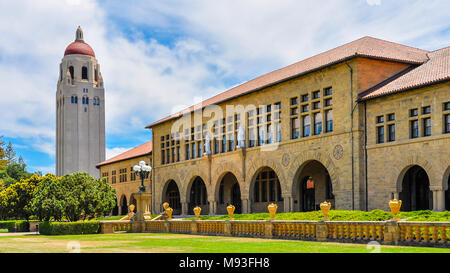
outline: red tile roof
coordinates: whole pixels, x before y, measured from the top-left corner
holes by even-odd
[[[446,47],[429,53],[427,54],[429,59],[425,63],[394,79],[383,86],[374,90],[370,90],[363,93],[364,95],[359,99],[365,100],[400,92],[444,81],[450,80],[450,47]]]
[[[246,94],[256,91],[260,89],[294,77],[309,73],[314,71],[358,56],[363,57],[374,58],[412,64],[420,64],[426,61],[428,51],[407,46],[367,36],[362,38],[293,64],[278,70],[266,74],[235,87],[208,99],[198,104],[166,117],[151,124],[145,127],[149,128],[167,121],[181,116],[186,113],[192,112],[195,109],[200,109],[208,105],[215,104]]]
[[[143,144],[118,155],[107,160],[97,164],[96,167],[98,168],[101,166],[121,161],[141,156],[148,155],[152,153],[152,141],[150,141]]]

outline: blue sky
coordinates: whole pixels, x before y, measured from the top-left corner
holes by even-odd
[[[31,171],[55,172],[55,97],[58,68],[66,46],[74,40],[76,26],[82,25],[86,42],[91,45],[101,66],[106,92],[106,144],[109,157],[150,140],[150,131],[143,129],[146,125],[176,110],[216,94],[255,77],[367,35],[433,51],[450,45],[450,1],[365,0],[314,1],[283,0],[173,1],[47,0],[0,0],[0,110],[0,135],[12,142],[18,154],[23,156]]]

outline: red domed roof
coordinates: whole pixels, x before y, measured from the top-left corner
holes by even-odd
[[[67,47],[65,51],[64,56],[68,55],[77,54],[88,55],[94,57],[95,57],[95,54],[92,48],[86,43],[82,41],[74,41]]]

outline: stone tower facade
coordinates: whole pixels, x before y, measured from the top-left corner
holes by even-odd
[[[99,64],[91,47],[84,41],[82,28],[78,27],[75,41],[66,48],[64,56],[60,65],[60,73],[57,85],[56,100],[56,175],[60,176],[75,172],[87,172],[92,176],[98,178],[99,174],[96,164],[105,160],[105,112],[104,87]]]

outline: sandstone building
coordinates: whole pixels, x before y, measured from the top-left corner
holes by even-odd
[[[96,166],[100,171],[101,178],[105,178],[116,191],[116,207],[112,210],[112,215],[125,215],[128,211],[128,206],[133,203],[136,207],[136,201],[133,194],[138,192],[141,184],[141,179],[133,170],[133,166],[138,165],[140,161],[144,161],[148,165],[152,166],[152,140],[127,151],[97,164]],[[144,185],[148,190],[150,187],[151,176],[144,179]]]
[[[78,27],[75,41],[69,45],[66,49],[61,63],[56,95],[56,175],[60,176],[75,172],[87,172],[94,177],[100,177],[95,165],[105,159],[105,106],[103,81],[98,62],[92,49],[84,40],[82,29]]]
[[[450,47],[431,52],[370,37],[365,37],[259,77],[208,99],[198,104],[148,125],[152,132],[153,145],[152,198],[151,208],[154,213],[160,212],[162,202],[169,202],[175,214],[193,214],[192,207],[202,206],[202,214],[225,214],[227,204],[235,205],[238,213],[264,212],[268,203],[278,203],[278,211],[287,212],[316,210],[321,201],[330,200],[334,209],[356,209],[360,210],[387,209],[388,200],[395,198],[403,199],[403,210],[431,209],[440,211],[450,207],[449,179],[450,169]]]

